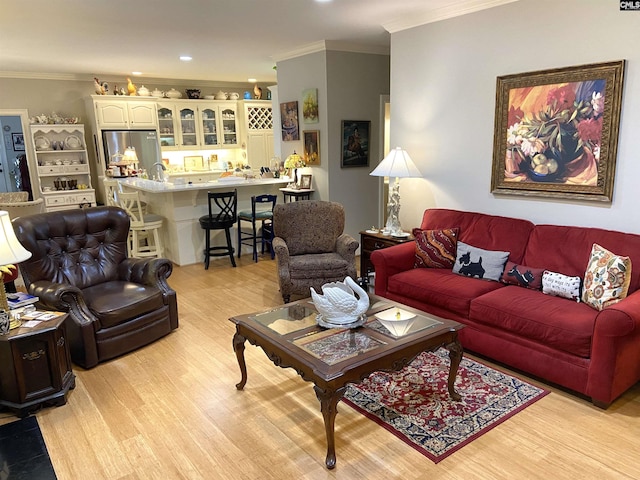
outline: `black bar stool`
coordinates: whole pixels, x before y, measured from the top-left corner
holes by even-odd
[[[272,222],[273,216],[273,212],[277,199],[276,195],[263,194],[258,196],[251,196],[251,211],[241,211],[238,215],[238,251],[237,255],[239,259],[241,257],[242,244],[252,246],[253,250],[253,258],[256,263],[258,261],[257,246],[257,240],[260,239],[261,243],[261,253],[264,254],[266,243],[269,247],[272,260],[274,257],[274,253],[272,245],[273,235],[273,227]],[[252,225],[252,233],[246,233],[242,231],[242,221],[250,222]],[[257,222],[261,222],[261,234],[258,236],[257,226]]]
[[[234,250],[231,241],[230,229],[237,221],[237,189],[230,192],[220,192],[218,193],[208,192],[208,202],[209,214],[199,218],[200,225],[205,231],[205,246],[204,255],[205,269],[208,269],[211,256],[229,256],[232,266],[236,267],[234,256]],[[210,238],[211,230],[221,230],[225,230],[227,246],[211,246]]]

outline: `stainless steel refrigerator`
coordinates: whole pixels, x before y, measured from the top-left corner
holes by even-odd
[[[151,172],[153,164],[162,160],[158,135],[156,130],[102,130],[102,136],[104,151],[104,157],[106,164],[102,169],[103,171],[107,168],[111,158],[118,154],[123,155],[127,147],[134,147],[139,163],[139,167]]]

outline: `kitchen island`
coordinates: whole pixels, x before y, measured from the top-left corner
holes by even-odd
[[[164,244],[164,256],[179,266],[203,262],[204,256],[205,235],[199,224],[200,216],[208,214],[208,191],[238,189],[238,211],[251,209],[251,196],[263,194],[278,194],[279,188],[291,181],[288,177],[263,179],[245,179],[241,177],[228,177],[224,179],[210,180],[201,183],[184,181],[162,182],[131,177],[118,180],[125,190],[136,190],[140,192],[140,198],[147,203],[147,212],[163,216],[165,221],[161,230]],[[223,231],[212,233],[212,245],[226,243]],[[237,223],[232,234],[232,240],[237,253]],[[251,254],[246,246],[249,259]],[[228,259],[221,258],[220,261],[228,261]]]

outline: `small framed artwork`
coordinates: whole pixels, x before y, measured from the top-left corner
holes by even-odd
[[[184,169],[187,171],[203,171],[209,169],[208,158],[205,165],[205,160],[203,156],[184,156]]]
[[[281,103],[280,105],[282,136],[282,141],[299,141],[298,105],[298,102],[296,101]]]
[[[369,164],[370,125],[371,121],[361,121],[343,120],[341,129],[342,135],[342,145],[341,168],[354,167],[367,167]]]
[[[24,137],[23,133],[12,133],[12,137],[13,149],[15,151],[25,151],[25,148]]]
[[[304,159],[306,165],[320,165],[319,138],[319,130],[314,130],[312,131],[303,131],[304,149]]]
[[[318,123],[318,102],[317,98],[318,92],[316,88],[310,88],[312,89],[307,89],[302,92],[303,104],[303,122],[309,124]]]
[[[493,165],[492,170],[492,193],[604,201],[611,202],[613,193],[624,74],[624,60],[606,63],[585,65],[501,76],[497,78]]]
[[[312,175],[310,174],[303,174],[301,175],[300,184],[300,188],[303,189],[309,189],[311,188],[312,180]]]

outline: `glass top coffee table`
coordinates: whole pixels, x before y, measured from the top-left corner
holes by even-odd
[[[337,406],[349,383],[358,383],[376,371],[397,371],[407,365],[421,353],[444,347],[449,350],[450,366],[448,381],[448,390],[452,400],[459,401],[461,396],[454,390],[454,383],[463,352],[458,339],[458,331],[465,326],[457,322],[441,318],[383,298],[370,295],[370,306],[365,324],[355,329],[325,329],[316,324],[317,311],[310,298],[301,300],[267,311],[233,317],[229,319],[236,324],[233,344],[241,372],[241,380],[235,387],[242,391],[247,381],[247,373],[244,355],[245,341],[261,347],[274,364],[283,368],[293,368],[303,379],[314,383],[314,390],[321,405],[327,440],[326,466],[331,470],[336,464],[334,429]],[[399,309],[405,314],[415,315],[412,323],[405,333],[396,335],[386,328],[376,316],[387,317],[391,309]]]

